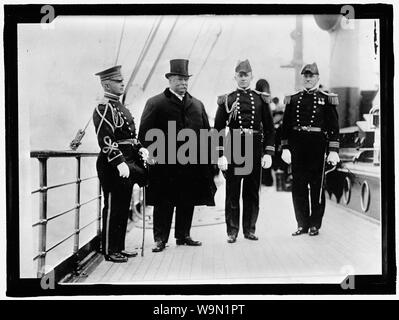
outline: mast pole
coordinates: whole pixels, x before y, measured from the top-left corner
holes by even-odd
[[[132,73],[126,86],[125,92],[123,95],[122,102],[125,103],[125,98],[126,100],[127,93],[135,78],[141,66],[143,61],[147,54],[159,29],[161,23],[163,19],[163,15],[158,21],[154,31],[155,21],[152,27],[140,54]]]
[[[147,87],[150,80],[161,57],[171,36],[179,18],[179,16],[177,16],[175,21],[164,43],[148,75],[143,84],[142,90],[145,91],[146,87]]]

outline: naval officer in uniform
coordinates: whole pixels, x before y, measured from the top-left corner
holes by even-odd
[[[319,75],[318,66],[314,63],[304,66],[301,72],[303,80],[303,90],[286,97],[284,102],[286,106],[283,118],[282,129],[282,159],[288,164],[292,162],[292,172],[293,176],[292,195],[298,229],[291,235],[296,236],[309,232],[310,236],[318,235],[325,209],[325,196],[323,191],[320,197],[324,161],[327,154],[327,161],[333,165],[337,164],[340,160],[338,155],[339,145],[339,134],[338,115],[336,109],[338,102],[338,95],[331,93],[327,93],[318,88]],[[310,204],[309,201],[309,191],[310,193]]]
[[[125,237],[133,185],[137,183],[141,186],[145,184],[146,177],[143,163],[149,152],[142,147],[136,136],[136,129],[133,117],[130,112],[119,100],[124,91],[124,84],[120,66],[116,66],[95,74],[100,77],[104,92],[104,98],[97,106],[93,113],[93,120],[100,150],[97,161],[97,170],[104,197],[102,240],[102,251],[107,261],[118,262],[126,262],[128,258],[136,256],[136,252],[125,251]]]
[[[244,175],[238,174],[235,169],[240,165],[233,158],[227,161],[225,144],[232,143],[228,138],[219,147],[219,156],[218,163],[219,169],[225,172],[226,184],[225,216],[227,229],[228,243],[235,243],[239,231],[240,203],[241,182],[243,181],[242,195],[243,203],[242,227],[245,239],[258,240],[255,232],[259,209],[259,193],[261,174],[261,167],[270,168],[272,161],[271,157],[274,153],[274,126],[270,108],[270,97],[268,93],[251,89],[250,85],[253,78],[252,71],[249,61],[245,60],[238,63],[235,69],[235,79],[237,83],[237,89],[230,93],[218,97],[218,106],[214,126],[218,131],[228,128],[228,137],[235,136],[234,131],[240,134],[241,151],[247,140],[245,136],[250,135],[252,139],[252,154],[247,158],[253,160],[251,173]],[[235,148],[236,144],[233,140],[231,148]]]

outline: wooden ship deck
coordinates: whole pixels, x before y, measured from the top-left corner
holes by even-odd
[[[127,249],[135,249],[140,253],[137,257],[129,259],[127,263],[114,263],[106,261],[99,253],[79,275],[62,284],[195,284],[278,283],[341,283],[348,274],[364,275],[371,274],[381,274],[382,259],[381,242],[381,229],[379,221],[338,205],[333,201],[327,201],[326,211],[319,237],[312,237],[305,235],[294,237],[290,235],[296,228],[291,196],[290,192],[276,192],[274,187],[262,187],[260,209],[256,233],[259,237],[259,241],[246,240],[241,233],[234,244],[227,243],[223,208],[220,204],[224,187],[218,189],[218,207],[197,207],[194,216],[191,236],[203,242],[202,247],[176,246],[172,230],[167,248],[162,253],[153,253],[151,249],[153,245],[152,230],[149,224],[145,231],[144,256],[140,256],[142,230],[140,221],[130,224],[126,239]]]

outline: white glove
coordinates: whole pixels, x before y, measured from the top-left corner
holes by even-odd
[[[227,158],[224,156],[222,156],[218,158],[218,165],[219,169],[223,171],[227,170],[228,164]]]
[[[334,166],[341,161],[340,160],[338,153],[334,151],[330,151],[328,156],[327,158],[327,162],[332,164]]]
[[[272,157],[270,155],[266,154],[262,157],[261,164],[263,169],[266,169],[271,167],[272,163]]]
[[[124,178],[128,178],[130,174],[130,171],[128,165],[124,162],[120,163],[117,167],[117,168],[119,171],[119,173],[120,177]]]
[[[147,149],[143,147],[141,149],[140,147],[139,153],[141,156],[144,162],[147,162],[149,155],[149,153]]]
[[[288,164],[292,163],[291,162],[291,154],[289,150],[288,149],[284,149],[281,156],[282,160]]]

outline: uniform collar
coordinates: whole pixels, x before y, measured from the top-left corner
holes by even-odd
[[[108,99],[116,102],[119,101],[120,97],[121,96],[118,96],[109,92],[105,92],[104,95],[104,97]]]
[[[244,88],[237,87],[237,90],[240,91],[245,92],[249,92],[251,90],[250,87]]]
[[[309,89],[303,88],[303,92],[308,93],[308,94],[316,92],[318,88],[317,86],[312,87],[314,88]]]

